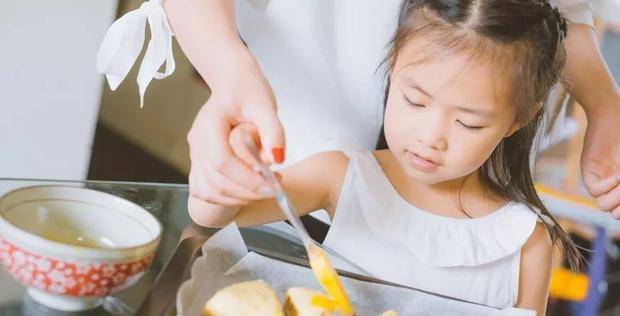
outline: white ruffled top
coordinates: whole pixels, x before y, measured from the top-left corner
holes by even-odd
[[[425,290],[503,309],[512,307],[517,303],[519,278],[520,250],[532,233],[539,217],[524,204],[510,202],[487,216],[471,219],[460,219],[440,216],[420,209],[409,203],[397,193],[371,152],[363,151],[347,151],[350,160],[339,198],[337,208],[325,244],[357,264],[375,276],[396,283],[404,284]]]

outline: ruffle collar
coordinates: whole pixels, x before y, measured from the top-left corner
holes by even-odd
[[[427,265],[439,267],[476,266],[492,262],[516,253],[526,242],[534,230],[538,216],[524,204],[511,202],[490,214],[482,217],[471,219],[463,219],[440,216],[422,210],[414,206],[401,197],[389,181],[372,153],[361,151],[349,152],[351,166],[360,177],[354,186],[360,201],[361,211],[373,234],[385,242],[404,245],[417,257]]]

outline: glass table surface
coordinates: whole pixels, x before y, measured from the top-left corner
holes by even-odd
[[[128,200],[143,207],[159,220],[163,228],[160,244],[153,262],[144,275],[131,287],[105,298],[102,306],[89,311],[70,313],[53,310],[36,302],[28,295],[24,286],[15,280],[4,270],[0,268],[0,316],[35,315],[108,315],[116,316],[139,315],[157,316],[176,315],[174,307],[175,295],[181,282],[189,277],[189,267],[193,259],[200,254],[200,245],[218,230],[199,227],[192,223],[187,211],[188,185],[177,184],[97,181],[68,181],[0,178],[0,196],[15,189],[31,186],[54,185],[80,187],[108,193]],[[291,263],[307,263],[307,256],[303,247],[291,227],[283,222],[276,223],[241,229],[241,234],[249,250]],[[198,251],[193,257],[187,256],[181,272],[174,269],[178,263],[179,253],[187,252],[184,246],[192,244]],[[361,270],[349,270],[357,273],[340,272],[344,275],[369,282],[377,282],[402,287],[395,284],[363,276]],[[412,290],[426,293],[450,301],[468,302],[407,287]],[[326,247],[327,254],[332,257],[346,260]],[[165,297],[167,301],[162,303],[160,297]],[[197,239],[200,242],[186,243]],[[163,286],[168,284],[175,284],[172,286]],[[167,307],[161,309],[162,304]]]
[[[161,222],[163,229],[160,244],[153,262],[150,267],[137,283],[125,290],[106,298],[102,307],[85,312],[71,313],[56,311],[39,304],[27,295],[25,287],[9,275],[4,269],[0,269],[0,316],[27,315],[111,315],[118,316],[133,315],[138,309],[180,242],[187,235],[210,235],[218,230],[201,228],[192,223],[187,212],[188,186],[181,184],[148,183],[126,182],[44,180],[26,179],[0,178],[0,196],[15,189],[29,186],[54,185],[81,187],[104,192],[126,199],[139,205],[154,215]],[[304,248],[296,242],[295,237],[268,226],[241,229],[242,235],[247,245],[256,247],[301,258],[305,257]],[[170,310],[164,314],[174,314],[174,310]],[[164,289],[169,292],[177,289]]]

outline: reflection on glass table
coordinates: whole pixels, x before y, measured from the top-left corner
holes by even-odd
[[[110,194],[125,199],[138,205],[145,209],[161,223],[162,230],[160,243],[153,261],[142,277],[132,286],[104,299],[101,307],[86,312],[74,313],[61,312],[47,307],[40,304],[27,294],[26,287],[17,281],[3,269],[0,270],[0,315],[134,315],[148,294],[150,299],[157,301],[162,299],[150,291],[154,283],[178,247],[180,241],[189,236],[208,236],[218,230],[201,228],[191,224],[186,208],[188,193],[187,185],[97,181],[71,181],[0,178],[0,195],[4,195],[17,189],[36,186],[58,186],[74,188],[84,188]],[[292,235],[276,229],[274,225],[243,229],[242,234],[247,245],[278,254],[283,254],[297,258],[305,259],[303,248]],[[177,285],[184,279],[188,278],[188,268],[192,262],[182,262],[187,271],[173,276]],[[165,288],[163,292],[175,294],[175,289]],[[166,309],[169,311],[174,302],[166,302]],[[192,256],[198,255],[199,247],[194,247]],[[181,259],[187,260],[194,257],[189,256]],[[279,227],[287,227],[282,222]],[[142,313],[146,315],[153,315],[150,313]]]
[[[83,312],[75,313],[61,312],[42,305],[27,294],[25,286],[18,282],[4,270],[0,270],[0,316],[23,315],[112,315],[116,316],[135,315],[175,315],[175,295],[178,287],[182,282],[190,277],[189,272],[193,259],[200,255],[200,245],[218,230],[202,228],[192,223],[187,213],[186,207],[188,195],[188,185],[95,181],[68,181],[0,178],[0,196],[17,189],[35,186],[60,186],[76,188],[83,188],[106,193],[125,199],[142,207],[155,217],[161,224],[162,230],[160,243],[152,263],[142,277],[132,286],[104,299],[102,306]],[[249,250],[282,261],[300,265],[308,261],[305,251],[291,227],[282,222],[241,229],[241,235]],[[363,271],[350,262],[351,271],[357,273],[349,275],[361,277]],[[338,259],[339,255],[326,248],[332,259]],[[448,297],[440,299],[459,301]]]

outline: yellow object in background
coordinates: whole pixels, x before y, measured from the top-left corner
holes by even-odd
[[[554,298],[572,301],[581,301],[586,298],[589,282],[587,276],[582,274],[577,274],[565,268],[557,268],[552,271],[550,284],[549,295]]]

